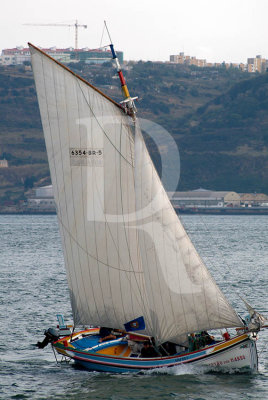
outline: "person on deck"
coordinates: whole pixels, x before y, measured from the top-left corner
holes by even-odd
[[[101,327],[99,331],[100,338],[99,341],[101,343],[105,341],[110,340],[116,339],[116,336],[112,333],[112,329],[110,328],[105,327]]]
[[[197,341],[194,333],[191,333],[188,337],[189,346],[189,350],[190,352],[194,351],[198,349]]]
[[[229,332],[228,332],[226,328],[226,332],[222,334],[223,337],[225,341],[227,341],[231,339],[230,336]]]
[[[215,339],[214,336],[209,335],[207,331],[202,331],[201,333],[201,337],[203,342],[203,346],[205,346],[210,345],[215,343]]]
[[[173,355],[176,354],[176,345],[174,343],[170,342],[166,342],[162,344],[159,349],[161,354],[161,355],[165,356],[169,355]]]
[[[141,357],[143,358],[158,357],[159,355],[152,345],[149,341],[146,341],[143,346],[141,350]]]

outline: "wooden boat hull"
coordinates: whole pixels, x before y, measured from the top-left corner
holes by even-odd
[[[193,352],[186,353],[186,352],[172,356],[164,357],[148,358],[132,357],[127,350],[128,348],[127,342],[114,341],[107,343],[106,348],[101,350],[83,349],[79,349],[70,343],[70,337],[61,339],[53,344],[54,347],[58,353],[73,360],[81,366],[87,369],[97,371],[115,373],[138,372],[153,370],[161,368],[169,368],[184,365],[192,365],[210,370],[226,372],[231,371],[249,371],[253,372],[257,371],[258,366],[258,362],[256,346],[256,339],[249,332],[235,337],[226,342],[221,342],[201,349]]]

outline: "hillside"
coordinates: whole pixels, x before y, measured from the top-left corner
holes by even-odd
[[[267,149],[268,143],[268,119],[267,115],[268,100],[267,96],[268,74],[253,77],[234,69],[227,70],[223,67],[218,69],[189,67],[162,63],[141,62],[131,65],[124,71],[131,94],[139,96],[138,107],[140,117],[159,123],[172,134],[180,148],[181,166],[181,178],[178,190],[192,189],[200,186],[217,190],[234,190],[239,192],[258,191],[268,193],[267,173],[268,165]],[[0,170],[0,202],[16,201],[24,198],[24,191],[34,184],[45,184],[49,182],[49,174],[42,130],[32,74],[21,67],[0,67],[0,157],[5,157],[9,162],[10,168]],[[116,100],[121,101],[120,86],[114,69],[110,62],[103,65],[87,65],[80,63],[71,65],[73,69]],[[158,150],[150,142],[150,150],[160,171]],[[178,166],[174,165],[169,174],[175,174]]]
[[[268,107],[268,73],[252,79],[242,81],[234,85],[226,92],[216,97],[200,108],[186,120],[177,132],[178,140],[182,149],[182,158],[185,164],[185,173],[182,177],[181,184],[187,185],[188,179],[194,179],[194,186],[198,185],[199,179],[203,176],[203,186],[220,190],[227,190],[231,188],[239,192],[252,191],[268,193],[268,117],[267,113]],[[193,177],[189,169],[196,167],[197,174]]]

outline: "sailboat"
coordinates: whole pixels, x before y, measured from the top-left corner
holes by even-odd
[[[90,370],[119,373],[124,372],[136,372],[166,368],[187,364],[223,370],[248,369],[255,372],[258,367],[256,341],[261,325],[259,314],[253,311],[248,325],[242,321],[212,277],[187,234],[171,204],[148,152],[140,127],[134,98],[130,96],[114,47],[110,44],[111,54],[116,64],[124,98],[120,104],[35,46],[29,43],[33,69],[48,158],[67,275],[73,316],[73,328],[68,327],[60,315],[58,328],[49,328],[45,333],[45,339],[38,347],[51,343],[55,354],[59,354]],[[213,330],[234,328],[238,331],[232,337],[227,333],[217,341],[209,332]]]

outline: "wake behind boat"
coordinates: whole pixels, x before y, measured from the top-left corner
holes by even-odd
[[[211,276],[184,229],[169,200],[147,150],[136,114],[135,98],[130,97],[114,47],[110,45],[112,57],[115,61],[125,100],[118,104],[80,77],[33,45],[29,44],[55,199],[69,287],[75,327],[95,326],[78,332],[71,330],[61,321],[58,329],[49,328],[41,348],[50,342],[58,353],[91,370],[114,372],[140,371],[186,364],[191,364],[226,370],[242,369],[257,370],[256,336],[263,323],[262,316],[253,310],[249,323],[245,325],[232,307]],[[211,330],[237,328],[240,334],[230,337],[226,330],[225,339],[216,340],[207,333]],[[110,334],[103,337],[104,330]]]

